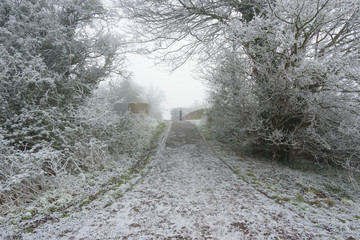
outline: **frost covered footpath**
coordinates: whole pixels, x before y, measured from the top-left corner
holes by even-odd
[[[241,179],[216,157],[208,146],[202,139],[195,126],[186,122],[174,122],[169,130],[167,138],[160,148],[157,159],[151,163],[151,170],[132,190],[128,192],[117,202],[102,210],[88,213],[76,219],[64,219],[57,223],[45,224],[30,234],[24,235],[24,239],[330,239],[326,232],[300,217],[259,192],[253,187]]]

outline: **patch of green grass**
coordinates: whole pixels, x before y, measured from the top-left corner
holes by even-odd
[[[9,221],[10,225],[15,225],[16,227],[17,223],[17,220],[13,219],[11,221],[10,219],[10,223]]]
[[[140,173],[139,172],[139,170],[134,168],[132,168],[128,170],[128,173],[131,175]]]
[[[120,179],[126,182],[131,179],[130,178],[128,175],[122,175],[121,174]]]
[[[262,187],[262,184],[256,181],[253,181],[252,184],[254,184],[260,187]]]
[[[84,201],[80,203],[79,207],[82,208],[87,205],[91,203],[92,201],[89,199],[85,200]]]
[[[312,187],[309,187],[308,190],[309,192],[315,195],[320,198],[326,198],[327,196],[325,193],[320,190],[316,189]]]
[[[333,192],[334,194],[338,194],[343,192],[343,191],[339,186],[335,186],[327,184],[325,186],[327,190]]]
[[[201,123],[197,126],[200,131],[205,138],[206,139],[210,139],[211,137],[211,132],[205,121],[201,121]]]
[[[347,193],[347,191],[340,186],[336,186],[328,184],[323,185],[325,186],[326,190],[330,192],[333,195],[339,198],[343,198],[352,199],[352,197],[351,195]]]
[[[283,201],[288,202],[292,199],[288,197],[283,197]]]
[[[25,211],[27,212],[24,214],[30,215],[32,217],[36,215],[37,213],[38,215],[38,209],[34,207],[30,207],[32,208],[27,208]]]
[[[95,186],[95,182],[93,181],[88,181],[88,185],[91,186]]]
[[[321,202],[322,201],[316,200],[315,201],[311,201],[307,202],[308,204],[314,206],[319,207],[319,208],[323,206]]]
[[[29,212],[27,212],[21,216],[21,219],[24,220],[29,220],[34,216]]]
[[[123,180],[119,180],[116,186],[116,187],[120,187],[121,185],[127,183]]]
[[[296,187],[297,186],[301,188],[301,192],[305,193],[309,193],[315,195],[317,197],[321,198],[325,198],[328,196],[325,193],[320,190],[317,189],[311,186],[307,186],[301,183],[296,183]]]
[[[95,197],[102,195],[105,191],[102,189],[100,189],[96,192]]]
[[[51,213],[54,213],[56,210],[57,209],[55,205],[52,205],[48,207],[48,211]]]
[[[344,219],[338,218],[339,221],[343,223],[347,223],[346,222]]]
[[[301,194],[299,193],[297,194],[295,200],[296,198],[296,201],[300,202],[304,202],[305,200],[304,196]]]
[[[322,202],[326,203],[329,207],[335,206],[336,205],[336,201],[329,199],[324,199],[326,200],[322,200]]]
[[[116,176],[111,176],[113,177],[109,178],[108,182],[112,184],[118,183],[117,182],[118,180]]]
[[[357,220],[360,220],[360,216],[356,215],[353,217]]]
[[[159,122],[153,133],[154,138],[158,138],[164,131],[166,129],[167,125],[165,122]]]
[[[253,173],[249,172],[247,172],[246,175],[252,177],[256,177]]]
[[[271,197],[271,198],[275,200],[275,202],[279,203],[280,202],[282,198],[276,195]]]
[[[270,197],[276,201],[274,202],[281,203],[287,202],[291,200],[289,197],[282,197],[275,195],[274,196]]]
[[[341,201],[341,203],[345,206],[351,206],[353,204],[352,201],[346,198],[342,198]]]
[[[118,199],[122,197],[123,195],[123,193],[118,191],[119,192],[115,192],[111,195],[116,199]]]

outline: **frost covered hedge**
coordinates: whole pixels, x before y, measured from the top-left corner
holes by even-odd
[[[41,115],[37,117],[38,121],[48,121],[43,125],[38,125],[36,120],[29,128],[37,129],[37,136],[28,136],[32,139],[42,139],[35,142],[37,146],[30,149],[19,149],[13,146],[11,141],[4,138],[7,133],[0,127],[0,198],[1,214],[16,206],[30,202],[37,198],[40,192],[57,188],[61,179],[70,175],[79,175],[95,170],[100,170],[127,156],[129,159],[137,157],[149,144],[156,121],[140,116],[133,116],[129,114],[119,115],[111,111],[110,102],[104,97],[94,96],[87,101],[85,105],[66,114],[60,114],[55,111],[43,111]],[[19,131],[18,135],[26,138],[29,130],[24,128],[23,132]]]
[[[285,162],[306,158],[322,164],[328,164],[360,173],[360,106],[359,97],[360,89],[359,42],[357,36],[360,30],[359,4],[354,0],[332,1],[297,1],[281,0],[273,3],[268,0],[266,4],[252,5],[258,12],[247,20],[235,17],[228,19],[228,25],[225,30],[232,42],[221,50],[206,68],[204,77],[211,87],[212,93],[210,97],[213,107],[208,117],[213,130],[221,140],[229,142],[236,148],[262,154],[270,158]]]
[[[127,115],[118,116],[111,112],[107,98],[100,103],[105,105],[101,108],[95,96],[89,99],[100,82],[113,72],[122,67],[123,60],[119,52],[121,37],[113,35],[109,30],[109,24],[115,18],[102,4],[99,0],[70,1],[66,0],[25,0],[21,1],[3,0],[0,4],[0,197],[1,213],[15,205],[32,201],[39,192],[56,187],[60,178],[70,174],[74,175],[102,167],[117,154],[135,154],[146,142],[149,133],[147,120],[134,118]]]

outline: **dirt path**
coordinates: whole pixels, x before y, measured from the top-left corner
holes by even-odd
[[[57,239],[201,239],[324,239],[324,237],[313,236],[318,234],[320,230],[293,213],[266,197],[238,178],[229,168],[213,155],[211,150],[202,139],[195,126],[186,122],[173,122],[168,137],[156,161],[152,163],[153,167],[147,176],[118,202],[102,212],[95,213],[87,218],[74,221],[62,226],[57,230],[43,228],[43,237]],[[41,239],[40,233],[36,238]]]

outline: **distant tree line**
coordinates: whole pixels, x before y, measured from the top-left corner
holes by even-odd
[[[108,85],[108,89],[103,89],[104,93],[111,96],[112,108],[116,113],[120,115],[125,114],[128,110],[128,103],[137,102],[149,103],[149,113],[150,117],[161,120],[162,119],[163,109],[162,103],[163,103],[165,96],[164,92],[160,89],[152,85],[146,86],[142,86],[134,82],[131,78],[131,76],[127,76],[126,78],[115,79],[114,81],[110,81]]]

